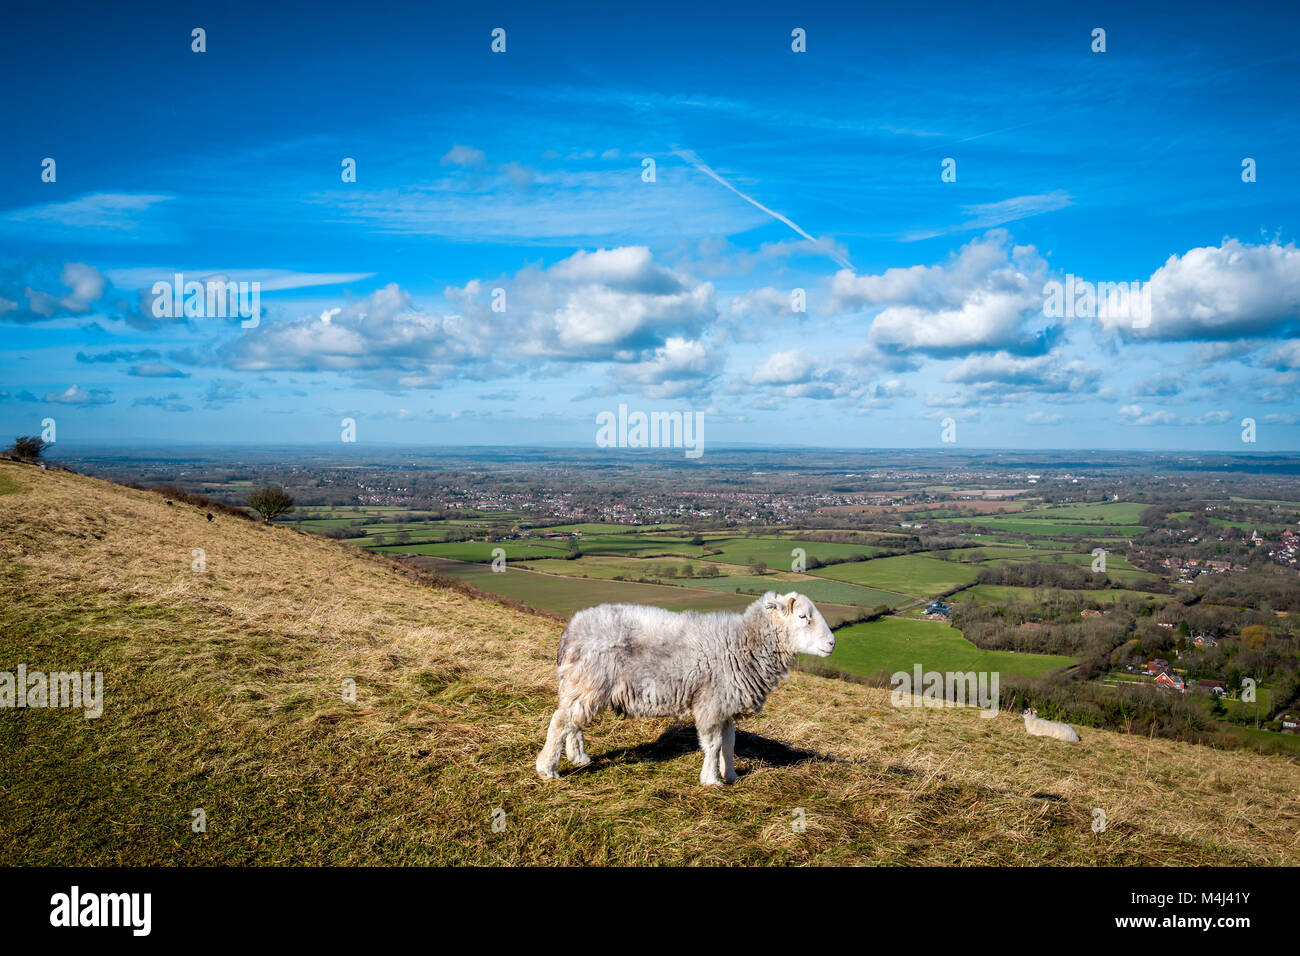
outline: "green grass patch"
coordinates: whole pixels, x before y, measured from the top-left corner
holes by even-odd
[[[970,643],[955,628],[943,623],[894,617],[888,617],[875,621],[848,626],[836,632],[836,648],[827,662],[845,671],[863,675],[881,672],[911,671],[917,663],[925,670],[950,671],[988,671],[1010,676],[1037,676],[1077,663],[1072,657],[983,650]]]
[[[688,586],[714,590],[734,591],[738,588],[752,594],[760,594],[771,589],[780,593],[796,591],[804,594],[819,604],[825,602],[856,605],[860,607],[871,608],[883,604],[892,607],[910,600],[907,596],[831,580],[820,580],[814,577],[787,574],[780,577],[768,576],[738,576],[693,580]]]
[[[708,550],[720,550],[720,554],[706,556],[711,560],[745,566],[760,562],[772,569],[790,570],[794,561],[793,550],[801,547],[809,558],[847,558],[860,554],[869,556],[881,553],[882,549],[865,544],[846,544],[803,540],[792,537],[765,537],[736,537],[715,539],[707,542]]]
[[[912,554],[832,566],[811,571],[816,576],[918,596],[927,596],[943,592],[974,581],[979,571],[974,566],[955,561],[948,561],[921,554]]]

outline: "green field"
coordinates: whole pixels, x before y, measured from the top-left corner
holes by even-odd
[[[979,543],[980,539],[971,539],[977,543],[977,547],[953,549],[949,553],[953,559],[965,563],[973,563],[986,562],[991,564],[997,561],[1003,563],[1034,560],[1042,553],[1022,544],[1013,545],[985,544]],[[977,551],[983,556],[976,556]]]
[[[1025,512],[1012,517],[986,516],[936,519],[946,523],[966,523],[973,526],[1021,534],[1033,534],[1087,536],[1098,538],[1115,537],[1128,537],[1141,534],[1146,530],[1144,526],[1128,524],[1085,524],[1045,517],[1037,518],[1029,517]]]
[[[529,558],[556,557],[565,553],[564,542],[554,542],[549,546],[526,541],[484,542],[466,541],[462,542],[398,545],[375,548],[381,553],[392,555],[407,554],[439,557],[465,562],[491,562],[496,548],[504,549],[508,561]]]
[[[581,538],[578,543],[582,553],[599,554],[655,555],[664,554],[679,555],[683,557],[698,557],[701,550],[699,546],[690,544],[690,539],[681,537],[624,533],[604,534]]]
[[[830,566],[810,571],[816,576],[920,596],[934,595],[974,581],[978,571],[969,564],[939,559],[923,554],[912,554]]]
[[[547,557],[527,561],[526,569],[574,577],[585,577],[611,580],[620,577],[633,581],[648,579],[659,581],[665,580],[655,569],[673,565],[679,571],[689,564],[698,571],[710,562],[691,558],[667,557],[641,558],[624,555],[609,555],[586,553],[580,557],[572,560],[561,557]],[[695,578],[684,578],[679,575],[668,579],[672,583],[691,583]]]
[[[794,558],[791,551],[796,548],[803,548],[808,558],[846,558],[861,554],[869,556],[880,553],[882,549],[868,545],[831,543],[772,536],[768,537],[735,537],[710,539],[706,545],[710,551],[719,550],[721,554],[707,555],[708,559],[725,563],[747,566],[757,562],[762,562],[772,569],[791,569]]]
[[[667,558],[639,558],[588,554],[573,560],[555,558],[527,561],[522,567],[528,570],[574,578],[584,578],[607,581],[622,577],[630,584],[650,580],[674,586],[711,591],[740,591],[753,595],[769,590],[781,591],[798,590],[816,601],[872,608],[882,604],[892,607],[910,600],[907,596],[857,585],[787,572],[770,573],[762,576],[735,574],[708,578],[696,576],[664,578],[655,570],[666,565],[682,568],[689,563],[698,571],[710,562]],[[724,564],[724,570],[736,567]]]
[[[694,580],[689,586],[707,589],[733,591],[738,588],[754,595],[769,590],[781,592],[797,591],[806,595],[820,606],[825,602],[854,605],[870,608],[883,604],[891,607],[909,601],[907,596],[831,580],[820,580],[814,577],[786,574],[779,576],[736,576]]]
[[[889,617],[875,621],[847,626],[836,633],[836,648],[827,662],[848,672],[864,675],[880,672],[911,671],[918,662],[924,670],[951,671],[988,671],[1010,676],[1037,676],[1076,663],[1075,659],[1062,656],[981,650],[962,637],[959,631],[944,623]]]
[[[551,613],[567,616],[581,609],[604,603],[648,604],[673,610],[736,611],[743,609],[754,601],[754,595],[729,591],[557,576],[509,566],[505,572],[492,572],[490,565],[425,558],[419,562],[428,569],[466,582],[486,592],[508,598]],[[858,608],[829,603],[819,604],[819,608],[830,625],[834,626],[859,613]]]
[[[1151,505],[1135,502],[1090,502],[1064,505],[1047,506],[1023,512],[1022,517],[1093,521],[1110,524],[1136,525],[1142,512]]]

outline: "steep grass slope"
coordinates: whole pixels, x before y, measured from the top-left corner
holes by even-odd
[[[983,720],[975,711],[894,710],[885,692],[800,673],[774,694],[764,715],[741,722],[737,746],[741,782],[722,791],[700,789],[693,730],[663,721],[621,721],[607,714],[588,734],[593,766],[546,784],[531,769],[551,710],[558,623],[425,583],[387,561],[330,541],[220,515],[211,523],[194,507],[85,477],[0,462],[0,541],[0,670],[101,670],[106,679],[103,717],[56,709],[0,710],[0,864],[505,863],[598,864],[690,863],[1293,864],[1300,862],[1300,766],[1281,758],[1085,730],[1080,747],[1029,737],[1011,716]],[[206,572],[191,571],[193,548],[205,551]],[[206,814],[206,833],[192,831],[192,810]],[[1094,808],[1105,810],[1106,828],[1093,832]],[[356,681],[356,703],[342,699],[348,679]]]

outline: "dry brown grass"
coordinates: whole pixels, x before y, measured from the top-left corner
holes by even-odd
[[[768,713],[741,723],[737,749],[741,782],[722,791],[700,789],[693,729],[664,722],[602,719],[588,733],[593,766],[547,784],[531,770],[553,703],[553,661],[560,624],[450,589],[430,587],[396,566],[327,540],[223,516],[209,524],[200,509],[84,477],[0,461],[0,477],[20,486],[0,499],[0,669],[100,669],[106,673],[106,712],[98,721],[60,710],[0,711],[0,863],[555,863],[1295,864],[1300,861],[1300,766],[1283,758],[1086,730],[1080,747],[1026,736],[1019,721],[962,712],[891,709],[886,692],[798,673],[770,700]],[[206,810],[208,832],[190,832],[190,809]],[[207,573],[190,571],[193,548],[206,550]],[[1106,811],[1107,829],[1092,833],[1092,808]],[[344,678],[357,681],[357,703],[342,700]],[[495,807],[506,811],[505,831],[491,828]],[[797,809],[806,817],[804,833],[790,826]]]

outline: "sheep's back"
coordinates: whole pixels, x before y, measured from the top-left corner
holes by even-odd
[[[1032,735],[1053,737],[1064,741],[1075,742],[1081,740],[1075,730],[1067,724],[1059,722],[1048,721],[1040,718],[1027,718],[1026,723],[1026,730]]]
[[[579,612],[570,622],[561,643],[559,661],[560,665],[585,663],[616,667],[620,671],[644,672],[649,677],[679,671],[685,666],[697,665],[706,655],[707,641],[699,626],[701,615],[692,613],[675,613],[656,608],[631,605],[602,605]]]
[[[717,668],[726,622],[714,620],[727,615],[676,612],[636,605],[603,605],[576,613],[565,630],[559,656],[561,681],[599,691],[617,712],[640,717],[681,713],[689,708]]]

